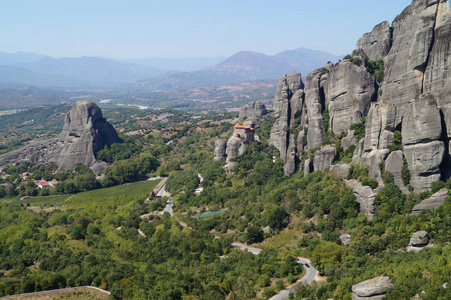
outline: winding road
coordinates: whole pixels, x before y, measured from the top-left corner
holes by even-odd
[[[295,285],[302,284],[306,285],[310,284],[314,281],[319,280],[318,276],[319,274],[317,270],[312,266],[309,259],[305,258],[298,257],[297,263],[303,265],[306,270],[306,272],[304,276],[298,280],[293,284],[282,290],[277,294],[270,298],[270,300],[281,300],[285,299],[289,297],[290,293],[294,292]],[[238,242],[234,242],[230,245],[233,247],[244,251],[248,251],[255,255],[261,254],[262,249],[257,248],[249,246]]]
[[[287,287],[269,299],[272,300],[280,300],[287,299],[291,293],[295,292],[295,286],[301,284],[306,285],[310,284],[314,281],[320,280],[318,271],[312,266],[310,260],[306,258],[298,257],[297,259],[297,263],[303,265],[306,270],[306,272],[304,276],[296,281],[295,283]],[[234,242],[230,245],[234,248],[237,248],[244,251],[248,251],[255,255],[259,255],[261,253],[262,249],[254,247],[238,242]],[[164,207],[164,212],[168,212],[173,217],[172,206],[174,205],[171,199],[169,199],[165,208]],[[166,196],[170,197],[170,194],[165,191],[165,183],[160,190],[157,195],[162,196]],[[186,224],[179,222],[183,227],[187,226]]]

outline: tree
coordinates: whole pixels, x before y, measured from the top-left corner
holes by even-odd
[[[288,224],[288,219],[289,215],[283,207],[278,207],[269,212],[267,219],[267,223],[270,227],[274,229],[281,230],[287,226]]]
[[[321,241],[313,251],[311,261],[322,275],[333,275],[340,265],[345,256],[346,256],[347,250],[345,246],[341,246],[333,242],[325,241]]]
[[[264,237],[264,233],[262,229],[260,227],[253,225],[249,227],[248,227],[246,235],[246,243],[250,244],[255,243],[257,243],[263,241]]]

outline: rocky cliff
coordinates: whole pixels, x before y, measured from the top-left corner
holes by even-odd
[[[72,108],[67,114],[65,120],[65,124],[61,133],[56,138],[32,144],[9,153],[0,156],[0,167],[2,167],[23,161],[30,161],[36,164],[42,164],[55,163],[58,167],[57,171],[63,171],[70,168],[74,165],[80,163],[89,166],[97,173],[102,173],[105,167],[96,160],[96,153],[106,145],[121,142],[116,131],[110,123],[103,117],[101,109],[94,103],[90,101],[79,101],[74,104]]]
[[[305,167],[304,173],[329,168],[334,162],[334,154],[342,150],[337,145],[338,140],[342,147],[348,149],[356,144],[352,159],[354,163],[366,164],[369,168],[369,176],[382,183],[381,170],[385,169],[394,175],[396,184],[405,192],[409,184],[417,192],[428,190],[434,181],[451,177],[450,137],[451,133],[451,22],[449,0],[414,0],[391,24],[386,21],[379,24],[371,31],[358,40],[356,49],[352,54],[336,64],[330,64],[307,75],[305,84],[298,73],[289,73],[281,79],[274,100],[274,106],[277,119],[271,131],[270,143],[278,149],[285,164],[285,174],[289,175]],[[365,136],[360,141],[356,140],[352,124],[364,123]],[[410,182],[401,181],[401,173],[405,163],[410,173]],[[399,142],[395,137],[401,133]],[[335,153],[330,153],[333,146]]]
[[[353,291],[352,300],[378,300],[382,299],[387,291],[395,289],[391,279],[387,276],[380,276],[375,278],[364,281],[352,286],[352,293]]]
[[[239,114],[239,121],[243,122],[243,125],[237,125],[235,126],[232,134],[227,141],[224,139],[219,139],[215,141],[214,158],[215,161],[219,161],[224,158],[226,158],[227,163],[226,167],[231,170],[235,164],[230,160],[237,156],[243,154],[246,149],[247,145],[260,138],[254,134],[254,128],[260,128],[261,118],[267,116],[267,111],[266,107],[263,103],[256,101],[247,104],[240,109]]]

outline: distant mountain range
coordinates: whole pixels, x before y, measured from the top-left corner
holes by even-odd
[[[12,65],[18,63],[29,63],[38,62],[38,61],[47,56],[43,55],[34,53],[26,53],[22,52],[12,53],[0,52],[0,65]]]
[[[228,57],[195,57],[193,58],[157,58],[139,59],[135,59],[121,60],[121,61],[139,65],[147,66],[151,66],[167,71],[174,71],[187,72],[201,69],[207,67],[213,66],[221,62]]]
[[[172,72],[153,78],[128,84],[138,87],[156,90],[165,90],[191,88],[205,86],[214,86],[232,83],[273,79],[278,79],[288,72],[299,71],[305,76],[312,71],[326,64],[328,61],[335,62],[342,58],[342,56],[336,56],[329,53],[302,48],[282,52],[273,56],[269,56],[258,52],[242,51],[224,60],[218,64],[213,66],[198,70],[189,72]]]
[[[93,57],[67,58],[61,58],[57,59],[49,57],[45,57],[36,62],[18,63],[11,66],[18,67],[34,72],[44,74],[62,76],[74,79],[84,84],[107,84],[105,85],[117,84],[161,75],[165,71],[149,66],[143,66],[101,58]]]
[[[232,83],[272,79],[278,79],[286,73],[299,70],[304,75],[330,61],[337,61],[340,57],[324,52],[300,48],[295,50],[287,51],[271,56],[256,52],[242,51],[230,57],[169,59],[159,58],[128,60],[118,60],[98,57],[52,58],[48,56],[32,53],[8,53],[0,52],[0,86],[6,87],[23,86],[31,86],[48,88],[65,87],[121,86],[125,88],[137,87],[152,90],[168,90],[206,86],[214,86]]]

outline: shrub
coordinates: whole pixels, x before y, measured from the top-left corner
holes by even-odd
[[[381,58],[381,60],[374,60],[376,61],[368,60],[366,62],[366,67],[368,72],[373,75],[377,83],[381,83],[383,81],[384,75],[384,62]]]
[[[373,190],[374,189],[378,187],[378,182],[375,180],[367,176],[363,176],[361,180],[362,185],[366,186],[370,186]]]
[[[396,130],[394,133],[394,137],[392,143],[389,147],[390,152],[398,150],[402,150],[403,149],[402,142],[402,136],[400,131]]]
[[[254,226],[250,226],[247,230],[246,237],[245,239],[247,244],[257,243],[263,241],[264,237],[264,233],[262,229],[260,227],[253,225]]]
[[[403,183],[405,186],[409,185],[411,178],[411,174],[409,169],[408,166],[406,159],[404,157],[404,163],[401,171],[401,175],[403,182]]]

